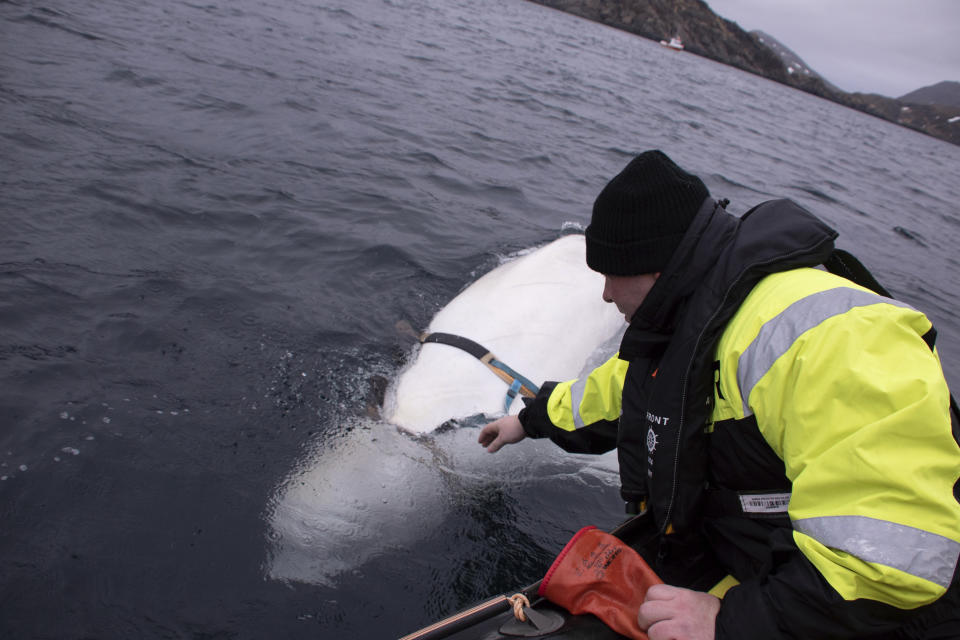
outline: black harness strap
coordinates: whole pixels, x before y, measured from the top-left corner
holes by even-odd
[[[505,411],[517,393],[530,398],[535,397],[539,390],[538,386],[495,357],[489,349],[470,339],[458,335],[440,332],[424,333],[419,336],[420,343],[435,343],[455,347],[468,353],[479,360],[510,386],[505,403]]]
[[[486,348],[474,341],[458,335],[440,332],[420,334],[420,343],[433,343],[442,344],[458,348],[481,360],[489,354],[492,358],[492,353]]]

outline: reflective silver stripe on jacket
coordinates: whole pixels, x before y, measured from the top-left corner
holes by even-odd
[[[579,429],[586,426],[580,414],[580,407],[585,393],[588,376],[585,376],[574,381],[570,388],[572,411],[575,429]]]
[[[794,529],[815,539],[827,547],[849,553],[865,561],[888,566],[939,585],[945,588],[949,586],[960,552],[960,543],[939,535],[904,525],[862,516],[826,516],[793,521]]]
[[[815,293],[794,302],[776,316],[765,323],[757,336],[741,355],[738,361],[737,378],[741,394],[744,417],[753,415],[747,401],[753,388],[781,356],[786,353],[802,334],[832,317],[843,314],[854,308],[882,303],[913,310],[910,305],[869,292],[845,287],[840,287]]]

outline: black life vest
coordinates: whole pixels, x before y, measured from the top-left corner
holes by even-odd
[[[627,503],[647,502],[661,533],[671,524],[676,531],[689,530],[702,515],[707,479],[707,436],[704,429],[712,409],[714,351],[725,327],[755,285],[767,274],[803,267],[822,265],[833,254],[836,232],[800,206],[786,199],[761,203],[738,219],[710,200],[706,200],[656,284],[633,317],[621,343],[620,358],[630,362],[625,381],[618,440],[622,496]]]

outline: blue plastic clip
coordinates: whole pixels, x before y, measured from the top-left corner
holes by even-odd
[[[509,408],[513,400],[517,395],[523,385],[520,379],[514,379],[514,380],[507,392],[504,404],[504,413],[509,413]]]

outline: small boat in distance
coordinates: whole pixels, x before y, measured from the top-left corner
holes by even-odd
[[[669,42],[661,39],[660,44],[666,47],[676,50],[683,50],[684,46],[679,36],[673,36]]]

